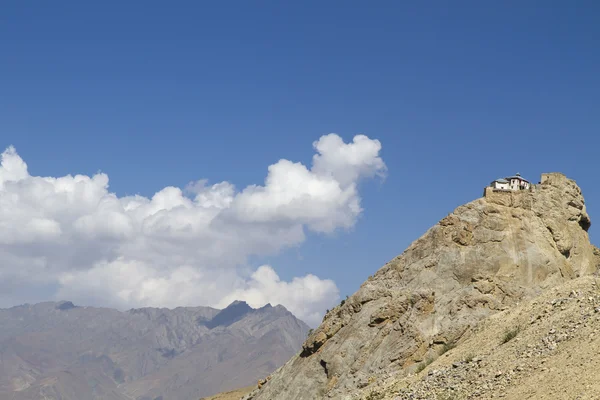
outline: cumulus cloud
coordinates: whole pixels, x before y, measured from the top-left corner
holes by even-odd
[[[264,183],[239,190],[227,181],[210,185],[204,180],[193,182],[185,188],[166,187],[150,197],[138,196],[119,197],[109,191],[109,177],[101,173],[91,176],[42,177],[30,175],[26,164],[12,146],[3,152],[0,170],[0,278],[10,282],[24,296],[43,286],[54,299],[68,299],[84,303],[119,307],[203,305],[222,307],[235,299],[245,300],[257,308],[267,303],[282,304],[308,323],[316,324],[325,310],[340,297],[335,283],[310,274],[287,281],[281,280],[273,267],[264,265],[246,274],[248,257],[272,254],[303,243],[307,229],[320,234],[353,227],[361,211],[358,183],[362,179],[385,175],[386,166],[380,157],[381,143],[359,134],[347,144],[337,135],[330,133],[312,144],[316,152],[311,167],[283,159],[269,167]],[[24,301],[21,297],[3,295],[0,300],[6,303]]]

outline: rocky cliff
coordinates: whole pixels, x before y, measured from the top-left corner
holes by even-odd
[[[246,397],[255,400],[278,399],[295,400],[328,398],[351,399],[358,390],[393,376],[401,377],[417,369],[418,363],[436,355],[470,333],[477,323],[490,315],[506,309],[551,287],[580,276],[594,273],[600,265],[600,251],[590,244],[587,232],[591,224],[580,188],[571,180],[560,174],[543,174],[541,183],[532,191],[512,192],[486,191],[486,196],[458,208],[430,229],[399,256],[389,262],[365,282],[356,293],[326,315],[322,323],[304,343],[302,351],[283,366],[266,385]]]

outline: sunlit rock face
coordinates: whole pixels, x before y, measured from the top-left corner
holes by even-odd
[[[600,264],[600,251],[590,244],[587,231],[591,225],[580,188],[561,173],[543,174],[541,182],[528,191],[500,192],[486,190],[484,197],[459,207],[414,242],[400,255],[385,265],[354,294],[326,315],[322,323],[304,343],[302,352],[280,369],[264,387],[247,396],[255,400],[278,399],[309,399],[324,398],[345,399],[358,389],[393,374],[405,374],[415,368],[415,364],[431,355],[439,353],[441,347],[459,339],[479,321],[543,290],[579,276],[595,272]]]

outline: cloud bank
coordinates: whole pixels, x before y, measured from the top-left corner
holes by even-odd
[[[12,146],[2,153],[0,171],[0,279],[1,303],[8,305],[35,299],[35,293],[41,291],[56,299],[67,299],[82,303],[124,308],[147,306],[171,307],[193,305],[225,306],[234,299],[245,300],[255,308],[268,303],[281,304],[310,324],[317,324],[324,310],[336,302],[339,296],[335,283],[310,274],[283,282],[273,267],[265,265],[246,273],[248,257],[272,254],[303,242],[307,231],[326,233],[352,227],[362,211],[357,185],[361,180],[383,175],[386,168],[380,156],[381,142],[359,134],[348,144],[335,134],[328,134],[312,144],[315,150],[311,168],[283,159],[270,166],[263,185],[251,185],[239,191],[227,181],[211,185],[202,179],[183,188],[166,187],[149,198],[141,196],[119,197],[109,191],[108,175],[51,177],[31,176],[26,164]]]

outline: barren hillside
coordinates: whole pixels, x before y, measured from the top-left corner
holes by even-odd
[[[479,324],[468,337],[428,364],[429,360],[423,363],[423,370],[413,375],[398,380],[391,378],[359,393],[354,398],[373,399],[412,399],[417,400],[432,399],[482,399],[503,398],[509,400],[542,399],[600,399],[600,383],[597,372],[600,367],[600,278],[588,276],[571,281],[547,291],[532,300],[490,317]]]
[[[365,389],[374,387],[391,379],[399,382],[422,368],[423,364],[469,337],[482,321],[501,312],[515,309],[520,304],[579,277],[594,274],[600,264],[600,253],[589,241],[587,232],[591,224],[580,189],[575,182],[558,173],[542,174],[541,182],[530,190],[514,192],[486,190],[486,196],[459,207],[409,246],[402,254],[388,263],[364,283],[358,291],[328,313],[321,324],[304,343],[302,352],[294,357],[275,373],[267,384],[245,397],[254,400],[280,399],[293,400],[310,400],[323,398],[342,399],[360,398]],[[497,344],[497,337],[490,345]]]

